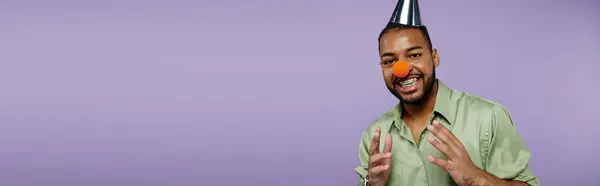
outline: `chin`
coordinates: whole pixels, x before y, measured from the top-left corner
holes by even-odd
[[[418,104],[422,102],[423,98],[423,96],[422,91],[418,91],[411,94],[405,95],[400,94],[400,100],[402,103],[409,104]]]

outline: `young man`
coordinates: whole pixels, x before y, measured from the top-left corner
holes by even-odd
[[[359,177],[359,185],[382,186],[402,185],[411,186],[448,186],[452,185],[469,186],[539,185],[538,178],[533,175],[528,166],[531,155],[523,141],[518,135],[509,112],[500,104],[472,95],[451,89],[436,78],[435,69],[441,63],[437,50],[433,49],[426,27],[422,25],[416,0],[400,0],[389,23],[379,36],[379,51],[384,81],[390,92],[399,99],[399,104],[381,116],[364,131],[359,148],[360,165],[355,169]],[[404,77],[396,77],[392,71],[392,66],[400,61],[407,62],[410,68],[408,75]]]

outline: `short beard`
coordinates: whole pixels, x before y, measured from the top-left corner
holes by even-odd
[[[430,96],[431,93],[433,89],[434,85],[436,81],[436,76],[435,67],[434,69],[431,77],[427,79],[424,78],[424,81],[423,94],[417,97],[416,99],[412,100],[404,100],[398,92],[392,87],[387,87],[390,92],[396,97],[400,100],[401,103],[409,105],[417,105],[423,103],[428,96]]]

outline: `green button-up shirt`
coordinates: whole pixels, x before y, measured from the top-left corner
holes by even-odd
[[[521,181],[535,186],[539,185],[538,177],[534,176],[528,166],[531,155],[525,144],[517,133],[510,114],[507,109],[498,103],[473,95],[451,89],[438,80],[438,90],[433,114],[430,118],[429,125],[435,119],[452,132],[464,145],[473,163],[479,168],[502,179],[511,179]],[[388,186],[445,186],[456,185],[448,173],[427,160],[428,155],[436,157],[445,158],[443,154],[425,140],[430,136],[434,136],[427,130],[423,129],[419,138],[419,143],[415,143],[411,132],[402,119],[401,105],[397,105],[396,107],[388,111],[370,125],[363,133],[359,148],[359,155],[360,165],[354,168],[359,177],[359,185],[362,185],[364,177],[368,174],[368,164],[370,144],[376,128],[381,128],[380,151],[384,148],[385,134],[390,133],[392,137],[392,163],[390,177],[387,183]]]

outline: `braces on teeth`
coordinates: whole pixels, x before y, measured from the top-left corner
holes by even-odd
[[[410,86],[414,85],[417,79],[418,78],[411,78],[411,79],[401,82],[400,81],[401,86],[406,87],[406,86]]]

